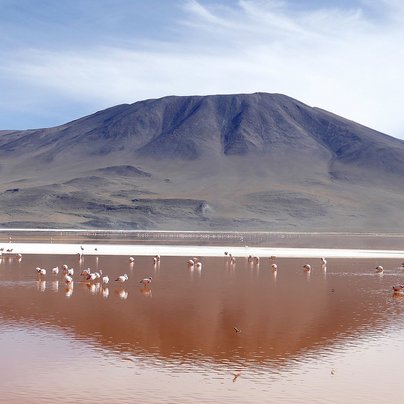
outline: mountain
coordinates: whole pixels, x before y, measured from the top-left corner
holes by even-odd
[[[0,226],[5,227],[33,227],[193,230],[328,231],[400,231],[404,221],[401,211],[404,200],[404,142],[318,108],[311,107],[284,95],[256,93],[252,94],[168,97],[115,106],[57,127],[20,131],[0,131]]]

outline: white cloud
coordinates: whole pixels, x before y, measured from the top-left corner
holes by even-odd
[[[295,9],[286,1],[242,0],[231,5],[210,2],[208,8],[203,1],[190,0],[183,3],[184,17],[175,28],[181,35],[181,41],[142,42],[130,47],[113,48],[100,45],[91,49],[61,50],[33,49],[9,55],[0,70],[0,75],[29,88],[30,85],[74,102],[85,102],[97,109],[120,103],[175,94],[179,95],[251,92],[259,91],[284,93],[314,106],[318,106],[389,134],[404,138],[404,116],[401,111],[401,95],[404,91],[404,82],[401,77],[404,66],[404,27],[401,23],[404,12],[404,4],[395,0],[383,0],[376,3],[361,1],[362,7]]]

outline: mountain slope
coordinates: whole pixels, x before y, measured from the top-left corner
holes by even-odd
[[[0,201],[2,208],[0,222],[5,226],[46,226],[111,228],[265,230],[318,230],[393,231],[404,223],[400,210],[403,202],[404,142],[317,108],[313,108],[286,96],[278,94],[255,93],[251,94],[178,97],[173,96],[137,102],[131,105],[119,105],[57,127],[25,131],[0,131]]]

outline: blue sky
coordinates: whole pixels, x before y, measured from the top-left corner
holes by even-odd
[[[404,138],[404,119],[401,96],[404,92],[404,82],[401,78],[404,71],[404,3],[400,0],[305,1],[301,0],[150,0],[0,0],[0,129],[19,129],[55,126],[114,105],[170,95],[218,94],[264,92],[286,94],[310,105],[320,107],[396,137]]]

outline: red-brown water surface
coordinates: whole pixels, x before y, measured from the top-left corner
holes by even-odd
[[[14,257],[2,257],[0,268],[0,403],[175,403],[264,403],[268,402],[285,403],[402,403],[401,383],[404,352],[404,297],[392,295],[391,285],[404,282],[404,272],[397,260],[340,259],[328,260],[327,269],[322,268],[318,259],[281,258],[276,260],[278,271],[272,272],[269,259],[262,259],[259,266],[238,258],[235,266],[225,258],[201,258],[203,269],[189,268],[186,263],[188,257],[162,257],[160,264],[154,266],[151,257],[135,257],[135,264],[130,264],[127,257],[115,256],[85,257],[80,263],[75,256],[47,255],[26,255],[20,262]],[[108,274],[111,280],[107,287],[82,281],[78,272],[87,267]],[[65,264],[75,269],[74,287],[66,287],[62,275],[51,275],[51,268]],[[123,286],[113,280],[126,272],[129,279]],[[139,280],[149,276],[153,277],[150,287],[141,287]],[[47,275],[38,279],[36,266],[47,269]],[[304,273],[302,267],[306,262],[314,266],[310,274]],[[383,276],[375,274],[375,265],[383,265],[385,269]]]

